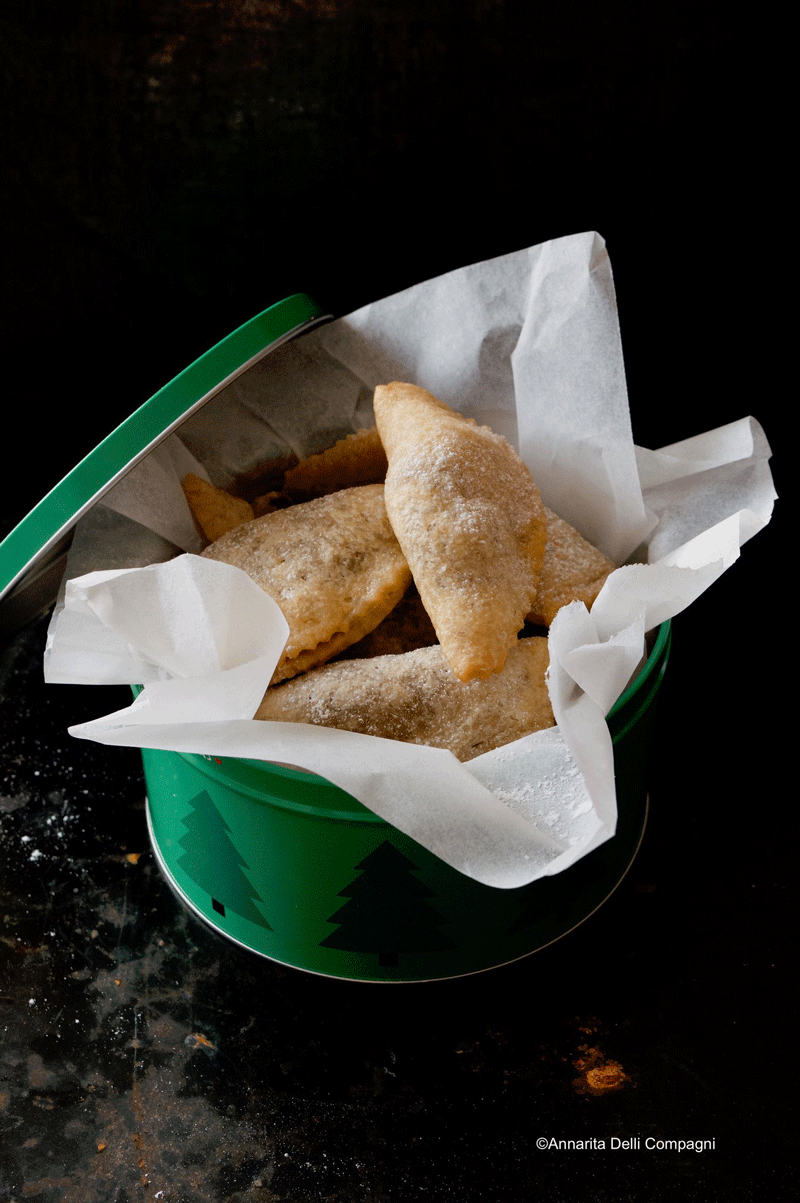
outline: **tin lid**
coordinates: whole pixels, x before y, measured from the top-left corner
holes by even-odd
[[[47,608],[56,598],[75,524],[113,485],[195,411],[256,362],[284,342],[329,318],[306,294],[294,294],[257,315],[208,350],[126,419],[56,485],[0,544],[0,636],[6,636]]]

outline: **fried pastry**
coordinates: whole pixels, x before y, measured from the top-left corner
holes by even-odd
[[[546,520],[539,492],[521,458],[505,439],[459,414],[424,389],[408,384],[396,382],[375,389],[374,403],[377,425],[388,459],[385,496],[387,512],[450,667],[460,680],[484,679],[501,669],[534,602],[546,538]]]
[[[548,665],[547,639],[536,637],[517,640],[508,652],[504,668],[483,681],[460,682],[451,671],[439,646],[365,660],[346,660],[324,666],[286,683],[268,689],[254,718],[258,719],[309,723],[447,749],[463,762],[535,731],[555,725],[544,676]]]
[[[254,517],[260,517],[277,509],[284,508],[288,505],[288,501],[282,492],[274,490],[255,497],[252,502],[253,513]]]
[[[208,547],[202,555],[240,567],[277,602],[290,628],[289,637],[272,682],[286,679],[328,660],[375,628],[396,605],[410,583],[411,573],[386,515],[382,484],[351,488],[286,509],[274,511],[236,528]]]
[[[254,511],[248,502],[214,486],[195,474],[189,473],[183,478],[182,487],[194,519],[201,532],[207,540],[214,541],[236,527],[253,519]]]
[[[547,524],[547,540],[535,602],[528,616],[528,622],[549,627],[559,609],[573,601],[583,601],[589,609],[608,576],[617,566],[566,522],[549,509],[545,509]]]
[[[376,428],[372,427],[357,431],[338,441],[326,450],[308,457],[286,472],[284,479],[284,490],[291,499],[308,499],[330,493],[346,487],[382,482],[385,476],[387,464],[384,450]]]
[[[350,646],[341,656],[348,658],[371,658],[376,656],[397,654],[433,645],[437,642],[436,633],[416,589],[412,584],[401,600],[379,625],[357,643]]]

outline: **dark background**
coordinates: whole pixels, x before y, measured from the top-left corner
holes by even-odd
[[[707,0],[659,5],[628,3],[546,5],[512,0],[202,0],[80,0],[66,5],[12,0],[3,7],[3,239],[7,244],[3,317],[7,362],[19,382],[10,394],[6,427],[37,442],[32,468],[6,505],[17,519],[98,439],[221,336],[289,292],[306,291],[336,315],[443,271],[579,230],[597,229],[607,241],[616,279],[636,440],[659,446],[754,411],[764,424],[774,415],[781,330],[775,294],[785,277],[778,259],[784,217],[786,136],[779,123],[777,32]]]
[[[306,290],[336,315],[448,269],[576,231],[596,228],[606,239],[615,275],[635,439],[654,448],[752,413],[771,439],[779,493],[786,435],[783,371],[791,331],[781,312],[789,235],[779,29],[716,1],[542,5],[511,0],[282,0],[77,0],[69,4],[8,0],[0,16],[4,128],[2,202],[6,462],[0,534],[5,532],[109,430],[216,340],[283,295]],[[4,998],[18,1056],[0,1111],[6,1148],[0,1198],[70,1198],[125,1199],[148,1198],[147,1166],[173,1203],[203,1200],[368,1203],[557,1200],[786,1198],[797,1157],[786,1087],[794,1072],[789,960],[795,908],[793,824],[780,768],[783,631],[766,608],[787,592],[785,503],[722,581],[677,621],[653,762],[650,823],[640,858],[614,898],[578,932],[532,959],[480,979],[380,994],[246,962],[178,916],[145,851],[135,887],[120,847],[145,847],[137,760],[63,739],[67,724],[115,708],[88,690],[36,692],[36,634],[6,650],[5,830],[46,843],[48,806],[73,804],[89,779],[93,835],[69,847],[92,876],[84,907],[124,896],[133,910],[118,922],[118,946],[147,959],[157,938],[176,950],[173,978],[191,977],[195,1014],[179,1016],[164,984],[127,979],[127,1021],[144,1011],[215,1032],[231,1061],[190,1050],[162,1132],[134,1089],[129,1030],[120,1042],[55,1044],[56,1016],[77,1003],[61,986],[74,973],[80,936],[48,937],[37,909],[59,879],[54,859],[7,878],[9,970]],[[713,1155],[536,1159],[535,1136],[625,1135],[636,1132],[718,1138]],[[580,1089],[580,1048],[598,1045],[627,1069],[630,1088],[601,1099]],[[126,1186],[97,1169],[95,1137],[69,1144],[92,1090],[97,1139],[114,1131]],[[27,1015],[27,993],[52,996],[50,1027]],[[193,1106],[202,1098],[217,1126],[200,1131]],[[29,950],[25,977],[14,958],[21,944]],[[170,1045],[161,1028],[149,1056]]]

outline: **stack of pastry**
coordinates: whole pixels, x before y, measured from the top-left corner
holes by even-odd
[[[506,439],[456,412],[421,387],[396,382],[375,389],[376,428],[355,434],[286,470],[282,488],[247,503],[195,477],[186,477],[184,488],[198,526],[210,542],[203,555],[242,567],[279,605],[291,630],[286,647],[255,718],[310,723],[447,748],[463,761],[554,723],[545,680],[548,662],[546,629],[561,606],[575,599],[591,605],[614,564],[545,506],[525,464]]]

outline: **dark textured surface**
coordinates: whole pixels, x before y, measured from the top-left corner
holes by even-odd
[[[798,1162],[791,1113],[795,1045],[789,1001],[796,902],[793,808],[782,782],[778,690],[784,635],[764,607],[789,575],[775,565],[787,542],[780,513],[717,587],[677,620],[653,763],[650,823],[636,865],[611,900],[570,937],[522,962],[480,977],[413,987],[365,987],[310,977],[242,955],[185,915],[161,880],[148,851],[138,755],[70,740],[66,726],[125,704],[125,692],[41,686],[41,625],[2,649],[2,776],[0,780],[0,1202],[129,1203],[485,1203],[788,1198]],[[741,19],[719,3],[547,7],[506,0],[422,4],[406,0],[230,0],[13,3],[0,15],[4,130],[2,237],[11,258],[2,296],[9,393],[5,425],[26,471],[2,490],[4,532],[103,435],[217,338],[283,295],[305,288],[336,314],[449,268],[582,229],[598,229],[607,240],[615,272],[635,438],[655,447],[753,412],[782,452],[778,378],[786,331],[776,299],[784,271],[777,37],[751,13]],[[537,1137],[715,1139],[713,1151],[535,1150]]]
[[[706,722],[712,755],[693,765],[690,747],[674,757],[681,732],[703,722],[703,704],[690,701],[697,677],[687,619],[682,647],[679,627],[662,697],[648,831],[633,870],[604,907],[564,940],[512,966],[472,978],[412,986],[363,986],[305,975],[243,954],[186,915],[159,876],[148,848],[138,754],[69,740],[65,725],[124,702],[114,691],[43,686],[39,677],[44,627],[29,628],[5,651],[1,700],[5,736],[0,783],[0,911],[4,916],[0,966],[0,1125],[0,1199],[48,1203],[164,1199],[176,1203],[405,1203],[412,1200],[617,1200],[727,1197],[750,1200],[787,1197],[795,1138],[779,1092],[792,1067],[787,958],[792,853],[771,822],[737,828],[734,781],[746,792],[757,776],[752,754],[726,765],[721,723]],[[706,1152],[646,1151],[646,1138],[714,1139]],[[537,1137],[606,1140],[606,1148],[536,1151]],[[611,1140],[637,1137],[643,1148],[612,1150]],[[723,691],[736,673],[722,663],[714,668]],[[728,802],[734,827],[718,825]]]

